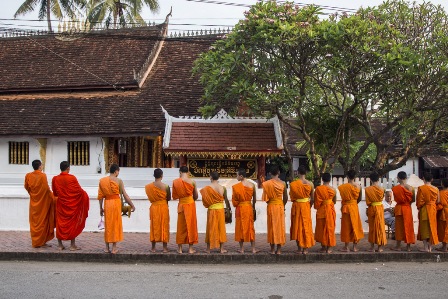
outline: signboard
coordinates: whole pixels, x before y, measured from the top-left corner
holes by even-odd
[[[188,165],[190,172],[193,177],[209,177],[211,172],[215,171],[219,173],[221,178],[236,178],[236,173],[238,168],[242,168],[246,169],[246,177],[252,179],[257,179],[257,164],[255,159],[251,160],[229,160],[207,159],[188,159]]]

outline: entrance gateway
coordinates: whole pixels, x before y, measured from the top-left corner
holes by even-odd
[[[163,141],[163,150],[166,156],[179,162],[179,166],[188,166],[193,177],[202,178],[209,177],[210,172],[217,171],[224,178],[234,178],[238,168],[245,168],[247,172],[247,177],[256,180],[259,186],[265,181],[265,168],[266,158],[281,155],[283,151],[283,144],[279,121],[277,117],[269,119],[258,117],[230,117],[225,110],[221,109],[214,117],[208,118],[186,116],[177,118],[172,116],[162,107],[165,114],[166,124],[165,133]]]

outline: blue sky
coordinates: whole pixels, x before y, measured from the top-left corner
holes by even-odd
[[[171,7],[173,8],[172,18],[170,20],[170,31],[181,31],[191,29],[207,29],[211,28],[232,26],[244,17],[243,12],[249,8],[233,5],[214,4],[194,1],[211,1],[209,0],[159,0],[160,9],[158,14],[153,14],[147,8],[142,14],[143,18],[148,21],[159,23],[163,22]],[[0,28],[30,28],[42,30],[46,29],[46,21],[24,21],[27,20],[37,20],[37,12],[18,17],[18,20],[8,20],[13,18],[14,13],[24,0],[0,0]],[[334,10],[326,7],[334,7],[351,9],[355,9],[361,6],[374,6],[384,2],[381,0],[365,0],[361,1],[339,0],[302,0],[293,2],[300,4],[315,4],[325,6],[326,12],[334,12]],[[247,5],[254,4],[257,0],[210,0],[214,2],[221,2]],[[432,3],[444,5],[446,10],[448,6],[448,0],[431,0]],[[52,24],[57,27],[57,21]]]

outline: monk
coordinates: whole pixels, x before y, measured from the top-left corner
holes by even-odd
[[[336,246],[336,237],[335,232],[336,218],[336,214],[334,206],[336,203],[336,190],[330,186],[331,177],[331,173],[323,173],[322,176],[323,185],[316,187],[314,194],[314,207],[317,211],[316,212],[315,240],[321,243],[321,248],[320,252],[329,254],[332,253],[331,248],[332,247]]]
[[[211,249],[219,247],[220,253],[227,253],[223,245],[227,241],[226,234],[225,222],[224,201],[226,205],[226,209],[230,209],[230,204],[227,195],[226,188],[222,186],[218,183],[219,175],[217,172],[211,172],[210,175],[211,184],[201,189],[202,200],[204,207],[208,208],[207,215],[207,220],[205,241],[207,245],[206,253],[210,253]]]
[[[385,192],[385,190],[379,186],[379,176],[376,172],[370,173],[371,186],[365,188],[365,192],[366,204],[368,207],[367,213],[369,226],[369,231],[368,240],[371,245],[369,252],[375,252],[374,246],[377,244],[377,252],[383,252],[383,246],[387,244],[386,234],[385,230],[384,209],[382,203]]]
[[[419,251],[426,252],[432,252],[432,245],[437,245],[439,242],[437,232],[437,210],[436,205],[440,202],[439,195],[439,191],[436,187],[431,184],[433,177],[431,173],[425,173],[424,178],[424,185],[418,187],[416,203],[419,211],[419,216],[418,239],[424,242],[424,249],[419,249]]]
[[[437,249],[438,251],[447,252],[448,234],[448,227],[447,223],[448,219],[448,179],[442,179],[442,189],[439,193],[440,197],[440,201],[437,206],[438,212],[438,221],[437,225],[438,231],[438,238],[441,243],[442,241],[442,247]]]
[[[347,173],[348,183],[343,184],[338,187],[342,202],[341,201],[342,206],[341,210],[342,214],[341,227],[341,241],[346,243],[341,251],[346,252],[350,252],[349,243],[353,241],[353,251],[357,253],[357,244],[364,236],[361,220],[358,207],[358,203],[361,201],[362,195],[362,191],[360,185],[355,183],[356,171],[351,169]]]
[[[272,165],[270,171],[272,178],[262,184],[263,189],[262,200],[268,204],[267,209],[267,240],[270,245],[270,253],[280,255],[281,253],[281,246],[286,243],[285,222],[285,215],[284,211],[288,198],[286,184],[281,180],[279,178],[280,171],[278,165]]]
[[[176,242],[178,245],[178,253],[182,254],[182,244],[189,244],[189,253],[191,254],[196,253],[192,245],[198,243],[198,234],[196,210],[195,200],[198,198],[198,193],[195,182],[189,177],[189,170],[187,166],[180,166],[180,178],[173,180],[173,200],[179,200],[178,209],[178,218],[177,225]]]
[[[244,254],[244,242],[251,242],[251,250],[254,255],[257,252],[255,248],[255,236],[254,221],[256,198],[256,190],[255,185],[247,180],[246,175],[246,171],[243,167],[237,170],[237,177],[238,183],[232,186],[232,203],[235,208],[235,217],[236,221],[235,226],[235,241],[239,242],[240,248],[238,252]]]
[[[314,185],[305,178],[307,170],[305,166],[301,165],[298,169],[299,178],[295,181],[291,182],[289,195],[292,202],[291,215],[290,240],[295,240],[298,248],[298,252],[304,254],[308,254],[308,248],[312,247],[315,244],[312,226],[311,213],[311,207],[314,201]]]
[[[34,171],[26,174],[25,178],[24,187],[30,196],[29,214],[30,232],[32,244],[32,247],[36,248],[43,247],[49,247],[52,246],[46,243],[54,238],[55,218],[55,205],[53,196],[48,183],[46,174],[42,173],[43,166],[40,160],[33,160],[32,165]]]
[[[415,200],[415,193],[414,188],[406,183],[407,179],[407,175],[404,171],[400,171],[397,175],[397,179],[399,183],[399,185],[393,187],[392,190],[394,199],[397,203],[394,210],[395,216],[395,232],[396,246],[390,249],[392,250],[401,251],[401,242],[404,241],[407,245],[407,251],[410,252],[411,250],[411,244],[415,244],[415,238],[413,218],[411,205]]]
[[[123,241],[123,233],[121,209],[122,201],[121,203],[120,193],[122,193],[126,201],[131,207],[131,211],[135,212],[135,207],[125,190],[123,182],[118,177],[120,170],[119,166],[116,164],[112,164],[109,171],[110,175],[99,180],[98,198],[100,207],[100,216],[104,216],[105,230],[104,237],[106,246],[105,253],[110,253],[114,254],[118,253],[117,242]],[[110,243],[112,243],[112,251],[110,251]],[[104,209],[103,206],[103,201],[104,203]]]
[[[60,166],[61,174],[52,178],[52,187],[54,195],[57,199],[56,204],[56,236],[58,240],[58,246],[59,250],[65,249],[62,242],[64,240],[70,240],[71,244],[70,249],[71,251],[80,250],[80,247],[76,246],[76,238],[84,229],[89,209],[89,196],[81,187],[78,181],[74,175],[69,174],[70,170],[70,165],[68,161],[61,161]]]
[[[163,248],[163,253],[169,252],[167,246],[170,236],[169,232],[170,226],[170,222],[168,202],[171,200],[171,194],[170,187],[162,182],[163,176],[163,171],[158,168],[154,170],[154,174],[155,182],[145,185],[145,190],[148,198],[151,203],[149,211],[150,225],[150,232],[151,252],[156,252],[156,242],[162,242]]]

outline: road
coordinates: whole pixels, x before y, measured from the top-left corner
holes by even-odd
[[[440,298],[447,291],[448,263],[391,263],[345,264],[257,265],[218,265],[126,264],[74,263],[49,262],[0,262],[0,298],[265,298],[270,299],[293,298],[366,298]]]

